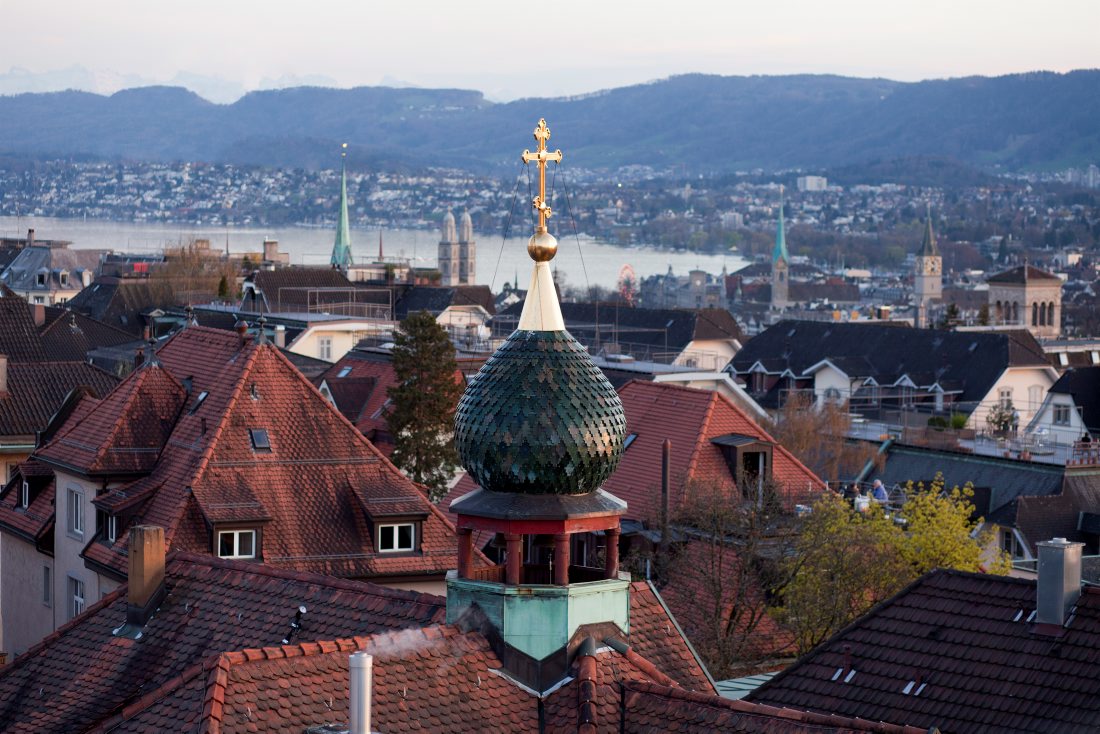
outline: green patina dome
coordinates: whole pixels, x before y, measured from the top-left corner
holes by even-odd
[[[470,381],[456,411],[455,438],[460,460],[473,479],[487,491],[531,494],[584,494],[597,489],[615,469],[623,451],[625,416],[618,394],[584,348],[565,330],[539,331],[521,329],[514,332]]]

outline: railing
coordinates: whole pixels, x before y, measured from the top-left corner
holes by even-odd
[[[483,568],[474,568],[470,573],[469,578],[472,580],[499,583],[503,583],[505,578],[505,567],[500,565]]]
[[[527,585],[552,585],[552,570],[550,566],[545,564],[524,564],[520,583]],[[506,565],[496,565],[485,568],[476,568],[470,571],[469,580],[498,583],[506,583]],[[606,572],[601,568],[572,565],[569,568],[569,583],[579,583],[603,580]]]

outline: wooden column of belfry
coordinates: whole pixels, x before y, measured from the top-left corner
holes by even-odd
[[[571,562],[570,553],[570,535],[566,533],[559,533],[554,535],[554,549],[553,584],[563,586],[569,584],[569,567]]]
[[[610,579],[618,579],[620,527],[616,526],[605,531],[605,578]]]
[[[506,583],[510,585],[517,585],[521,584],[523,559],[522,556],[522,535],[508,532],[505,536],[506,546]]]
[[[467,579],[471,577],[473,552],[472,529],[468,528],[459,528],[457,532],[458,538],[458,574],[460,578]]]

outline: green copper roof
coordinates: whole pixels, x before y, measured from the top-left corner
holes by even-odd
[[[940,256],[932,227],[930,209],[929,209],[923,236],[921,248],[919,252],[919,256]]]
[[[777,262],[781,259],[789,264],[790,260],[785,238],[784,216],[783,214],[784,204],[781,196],[779,211],[776,239],[772,256],[773,264]]]
[[[346,171],[346,159],[342,164],[340,214],[330,262],[332,266],[345,270],[352,265],[352,259],[350,245],[350,232],[347,202]]]
[[[528,494],[583,494],[596,490],[616,468],[623,450],[626,417],[617,393],[583,347],[566,331],[516,330],[470,381],[456,411],[455,442],[462,464],[479,486],[488,491]]]

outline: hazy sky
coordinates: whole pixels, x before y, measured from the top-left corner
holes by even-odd
[[[1060,71],[1100,66],[1100,0],[925,0],[918,2],[894,0],[758,0],[627,2],[600,0],[541,2],[501,1],[351,0],[183,0],[0,0],[0,74],[15,66],[39,73],[76,65],[165,82],[181,72],[217,77],[254,89],[265,79],[319,75],[344,86],[400,81],[423,86],[452,86],[481,89],[495,98],[572,94],[694,71],[727,74],[835,73],[906,80],[1044,69]]]

